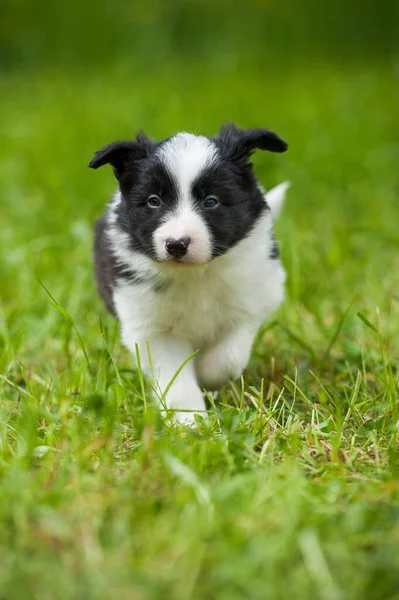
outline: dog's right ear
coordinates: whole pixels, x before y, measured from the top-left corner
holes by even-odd
[[[123,174],[129,161],[139,160],[148,156],[151,149],[155,144],[142,133],[139,133],[135,141],[120,141],[114,142],[98,150],[89,164],[90,168],[96,169],[106,164],[111,164],[115,175],[118,181]]]

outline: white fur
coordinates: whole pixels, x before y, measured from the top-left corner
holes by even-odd
[[[108,210],[107,219],[108,224],[111,225],[115,224],[117,217],[115,210],[117,208],[121,201],[121,194],[120,190],[117,190],[108,206]]]
[[[205,407],[200,386],[213,389],[238,376],[247,365],[254,336],[260,325],[283,301],[285,273],[279,260],[270,259],[272,216],[268,211],[256,224],[250,235],[225,254],[209,262],[194,266],[173,263],[156,263],[129,249],[113,228],[110,235],[115,255],[135,271],[145,271],[165,283],[163,291],[156,291],[152,282],[136,285],[120,280],[114,290],[113,299],[121,325],[123,342],[134,354],[138,345],[144,370],[149,377],[155,376],[162,394],[181,365],[195,350],[200,351],[181,371],[169,389],[166,399],[167,406],[177,410],[176,418],[186,421],[192,420],[194,413],[204,411]],[[146,347],[147,340],[150,347],[154,372],[152,375]],[[278,186],[281,200],[286,187]],[[266,195],[273,198],[273,189]]]
[[[215,144],[208,138],[187,133],[179,133],[169,140],[158,149],[157,154],[174,179],[178,184],[180,195],[182,201],[190,202],[190,190],[192,182],[202,170],[211,165],[217,160],[218,150]]]
[[[212,242],[209,231],[201,216],[195,209],[191,190],[193,182],[203,170],[212,165],[217,157],[217,147],[207,138],[186,133],[180,133],[172,138],[162,146],[157,153],[166,168],[177,185],[178,191],[178,201],[176,207],[167,214],[162,225],[153,233],[153,241],[158,260],[165,261],[174,259],[166,252],[165,243],[168,238],[178,239],[187,236],[191,239],[187,253],[180,261],[184,263],[202,264],[209,261],[212,253]]]

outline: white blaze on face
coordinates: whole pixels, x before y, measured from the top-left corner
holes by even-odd
[[[198,264],[207,263],[212,257],[212,245],[211,234],[202,217],[196,209],[192,195],[192,184],[202,171],[213,164],[217,158],[217,148],[210,140],[205,137],[182,133],[173,137],[158,150],[158,155],[167,169],[177,186],[178,197],[175,206],[165,217],[164,222],[153,234],[153,241],[156,252],[157,258],[163,262],[172,258],[166,250],[166,240],[170,238],[177,239],[189,237],[190,241],[186,255],[180,258],[180,262]]]

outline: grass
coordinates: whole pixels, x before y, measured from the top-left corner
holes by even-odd
[[[85,76],[42,70],[29,78],[10,75],[2,80],[0,171],[1,209],[0,416],[0,600],[31,599],[244,599],[399,600],[398,353],[399,315],[397,72],[391,64],[319,65],[282,73],[230,66],[221,74],[209,67],[180,63],[151,76],[122,67]],[[209,416],[192,429],[169,425],[161,419],[120,340],[116,322],[107,314],[95,292],[91,267],[92,221],[100,212],[114,185],[109,169],[94,174],[85,167],[95,149],[111,140],[129,136],[140,126],[156,138],[183,129],[212,133],[229,118],[244,126],[269,125],[292,144],[285,156],[260,155],[255,158],[258,175],[268,188],[287,178],[293,183],[277,230],[288,275],[287,300],[258,335],[244,380],[227,385]]]

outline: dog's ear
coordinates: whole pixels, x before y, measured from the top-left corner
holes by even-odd
[[[287,150],[288,144],[280,138],[277,134],[266,129],[255,128],[242,130],[233,123],[228,123],[222,127],[214,140],[226,157],[233,160],[248,160],[253,152],[257,149],[281,153]]]
[[[112,164],[114,173],[118,180],[124,173],[127,163],[131,160],[139,160],[148,156],[151,150],[156,145],[144,134],[140,132],[137,136],[135,141],[120,141],[114,142],[104,147],[97,151],[88,166],[91,168],[96,169],[106,164]]]

